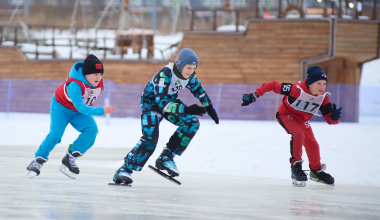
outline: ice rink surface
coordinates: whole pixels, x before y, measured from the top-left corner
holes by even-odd
[[[115,164],[118,155],[123,155],[127,149],[119,148],[94,148],[88,151],[86,157],[78,158],[77,163],[81,171],[80,175],[74,180],[68,178],[57,169],[67,149],[66,147],[56,147],[51,153],[49,162],[45,164],[40,175],[32,179],[21,178],[26,167],[30,162],[36,147],[18,146],[0,146],[1,153],[0,186],[1,197],[0,202],[0,219],[110,219],[252,219],[375,219],[380,219],[380,187],[374,186],[339,184],[332,186],[308,181],[306,187],[302,188],[292,187],[290,178],[287,180],[205,174],[185,172],[177,179],[182,182],[181,187],[163,178],[146,168],[142,172],[133,172],[134,182],[131,187],[108,186],[119,164]]]
[[[141,135],[140,120],[131,118],[112,118],[108,125],[103,117],[95,117],[99,128],[99,133],[94,146],[82,157],[76,161],[82,173],[73,181],[61,173],[58,168],[69,144],[80,134],[69,125],[62,140],[51,153],[39,176],[33,179],[22,178],[26,168],[32,160],[35,152],[49,131],[49,114],[0,113],[0,219],[125,219],[343,219],[380,219],[380,165],[379,161],[380,151],[378,139],[380,128],[380,117],[361,117],[359,123],[341,123],[332,127],[323,122],[310,122],[316,137],[320,145],[322,162],[327,164],[326,172],[332,174],[336,182],[335,187],[309,181],[305,188],[292,187],[290,176],[289,153],[289,144],[290,136],[274,121],[251,121],[221,120],[219,126],[210,120],[201,120],[201,128],[183,155],[174,159],[182,173],[177,179],[183,183],[180,187],[149,170],[147,165],[152,165],[177,127],[163,121],[160,127],[160,139],[156,150],[141,172],[133,172],[134,182],[131,187],[108,186],[115,172],[123,164],[123,158],[135,145]],[[307,157],[304,153],[303,169],[308,169]]]

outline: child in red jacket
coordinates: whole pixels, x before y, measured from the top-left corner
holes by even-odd
[[[334,185],[334,178],[329,174],[324,172],[326,165],[320,163],[320,153],[319,146],[315,138],[311,127],[309,121],[314,115],[318,115],[318,111],[320,110],[326,122],[331,125],[338,124],[340,120],[341,108],[337,109],[335,104],[331,104],[325,90],[328,81],[327,77],[321,68],[317,66],[310,66],[307,71],[307,80],[293,84],[289,83],[284,83],[273,81],[264,83],[253,93],[244,95],[242,106],[247,106],[265,93],[270,91],[284,95],[282,102],[276,114],[276,118],[279,124],[284,128],[287,133],[292,135],[290,143],[290,150],[291,156],[290,160],[291,166],[291,176],[294,186],[306,186],[307,176],[302,169],[302,146],[304,146],[309,160],[310,174],[310,179],[319,182],[331,185]]]

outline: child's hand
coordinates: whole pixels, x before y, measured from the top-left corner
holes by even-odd
[[[341,118],[342,108],[341,106],[338,110],[336,107],[336,104],[333,104],[332,110],[330,116],[330,118],[334,121],[339,120]]]
[[[104,108],[104,112],[105,114],[109,114],[113,112],[114,112],[115,108],[111,106],[105,106]]]
[[[243,101],[244,102],[240,105],[245,106],[246,106],[257,101],[255,100],[260,96],[256,93],[252,93],[250,94],[244,94],[242,99]]]

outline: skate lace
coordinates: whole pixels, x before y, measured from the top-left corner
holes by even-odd
[[[39,171],[41,169],[42,165],[43,164],[38,163],[34,158],[32,165],[34,167],[38,169]]]
[[[77,167],[76,162],[75,164],[76,157],[72,156],[71,154],[67,153],[69,156],[69,160],[70,164],[74,167]]]

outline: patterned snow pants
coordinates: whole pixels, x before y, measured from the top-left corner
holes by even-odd
[[[128,154],[125,159],[126,166],[132,170],[140,171],[143,167],[149,158],[153,153],[156,147],[158,141],[159,135],[159,125],[163,118],[167,120],[178,127],[177,129],[171,137],[166,147],[173,153],[180,156],[186,149],[192,139],[195,135],[198,130],[199,130],[200,124],[197,118],[193,115],[181,115],[177,114],[175,115],[166,113],[162,114],[158,109],[151,109],[143,112],[141,116],[142,128],[142,136],[135,146]]]

